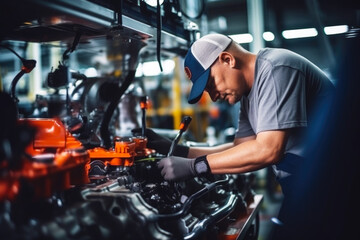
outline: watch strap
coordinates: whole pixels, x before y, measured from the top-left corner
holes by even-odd
[[[195,171],[197,175],[206,175],[211,174],[211,170],[207,160],[207,155],[203,155],[203,156],[198,157],[195,159],[194,166]]]

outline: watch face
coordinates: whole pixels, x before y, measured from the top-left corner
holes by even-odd
[[[200,161],[195,164],[195,169],[198,174],[206,173],[208,169],[207,170],[207,166],[205,162],[204,161]]]

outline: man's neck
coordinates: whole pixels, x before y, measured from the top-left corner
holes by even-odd
[[[245,70],[244,71],[244,76],[248,89],[248,91],[249,93],[253,85],[255,76],[255,70],[256,56],[257,58],[256,54],[254,54],[249,52],[249,53],[245,54],[247,55],[246,65],[244,65]]]

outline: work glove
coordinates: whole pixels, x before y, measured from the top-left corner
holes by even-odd
[[[194,159],[172,156],[161,159],[158,163],[158,168],[161,168],[161,173],[165,180],[170,181],[182,181],[187,180],[196,176],[207,175],[211,174],[211,171],[205,155]]]
[[[148,148],[156,150],[156,152],[161,153],[159,154],[167,155],[171,146],[172,142],[170,139],[160,135],[154,132],[152,129],[146,128],[145,133],[146,136],[148,140],[147,145]],[[187,157],[189,151],[189,147],[182,145],[176,145],[174,151],[172,155],[183,157]],[[138,136],[141,134],[141,128],[137,128],[132,130],[133,135]]]

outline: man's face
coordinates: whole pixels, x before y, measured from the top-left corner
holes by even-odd
[[[207,85],[206,84],[205,90],[209,95],[213,102],[219,101],[226,101],[230,104],[234,104],[240,100],[243,94],[243,89],[241,85],[241,79],[237,76],[236,72],[224,64],[220,64],[218,60],[211,66],[210,74]]]

